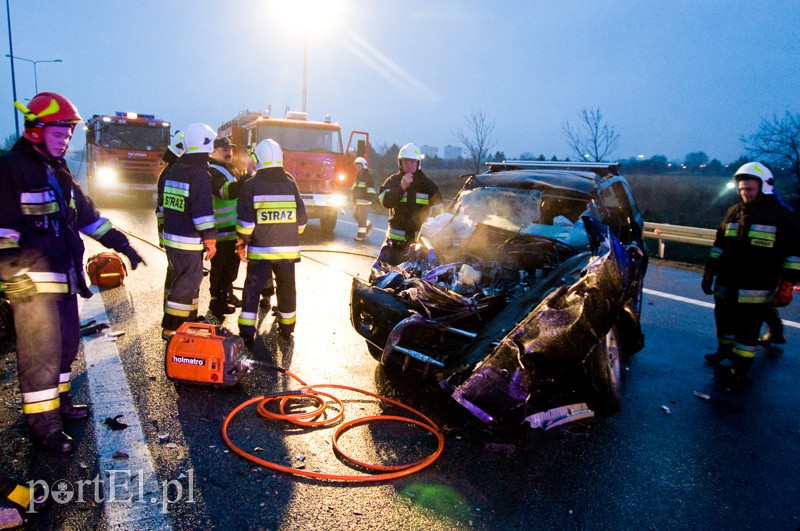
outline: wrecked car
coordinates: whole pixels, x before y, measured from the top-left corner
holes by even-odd
[[[366,339],[369,352],[384,365],[397,365],[435,380],[458,403],[486,425],[522,421],[530,413],[581,401],[600,414],[613,414],[621,404],[624,359],[642,348],[645,340],[640,326],[642,283],[648,262],[642,234],[643,221],[624,177],[620,175],[616,164],[511,161],[490,164],[488,172],[470,176],[445,213],[426,221],[405,262],[397,266],[380,264],[367,281],[355,277],[351,292],[351,320],[356,331]]]

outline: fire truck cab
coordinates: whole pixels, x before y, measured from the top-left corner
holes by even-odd
[[[128,192],[143,193],[151,196],[156,192],[157,180],[163,163],[161,159],[170,141],[170,123],[152,116],[128,112],[117,112],[113,115],[93,115],[86,123],[86,140],[87,174],[89,193],[94,199],[104,200],[110,192]]]
[[[307,113],[288,110],[283,118],[272,118],[269,111],[262,113],[244,111],[235,118],[221,125],[218,130],[219,137],[230,137],[232,142],[241,147],[255,148],[259,141],[269,138],[275,140],[282,147],[285,170],[295,178],[310,219],[319,219],[322,231],[331,234],[336,226],[339,210],[347,205],[350,191],[355,179],[354,159],[359,156],[369,158],[369,133],[361,131],[351,132],[346,148],[343,147],[341,127],[327,117],[322,121],[309,120]],[[245,153],[241,151],[233,157],[242,172],[247,159]]]

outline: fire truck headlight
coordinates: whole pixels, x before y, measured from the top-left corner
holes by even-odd
[[[347,200],[345,195],[334,194],[328,197],[328,202],[330,206],[339,207],[343,207],[347,205]]]
[[[345,181],[347,177],[345,173],[341,172],[337,174],[337,179],[339,182],[343,182]]]
[[[108,183],[115,182],[117,178],[117,173],[115,169],[110,167],[102,167],[97,169],[97,180],[101,183]]]

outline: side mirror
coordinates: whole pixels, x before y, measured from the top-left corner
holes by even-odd
[[[357,142],[357,156],[364,157],[366,153],[366,144],[365,140],[361,139],[360,138]]]

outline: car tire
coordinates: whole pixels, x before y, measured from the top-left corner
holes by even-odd
[[[604,415],[610,415],[615,413],[619,410],[622,400],[624,369],[622,365],[622,354],[619,333],[615,324],[590,354],[587,360],[587,370],[590,381],[591,395],[590,406],[598,413]]]
[[[329,209],[332,211],[321,215],[320,220],[320,225],[322,232],[329,235],[333,234],[337,223],[338,217],[338,212],[334,209]]]

